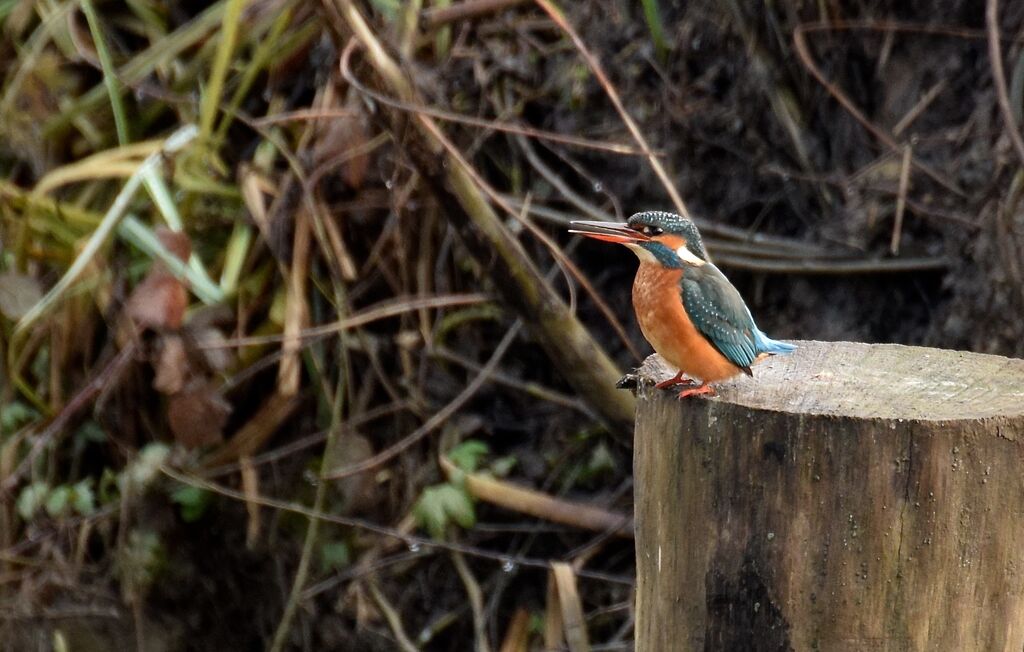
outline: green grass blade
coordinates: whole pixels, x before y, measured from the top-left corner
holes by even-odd
[[[15,335],[21,335],[40,318],[52,309],[73,284],[77,282],[89,264],[114,231],[126,213],[135,194],[141,185],[147,170],[162,165],[165,155],[174,153],[184,148],[195,138],[197,131],[195,125],[187,125],[173,132],[166,140],[161,150],[149,156],[126,182],[83,249],[66,272],[38,303],[29,310],[18,322],[15,329]]]
[[[103,74],[103,79],[109,96],[119,143],[124,146],[130,142],[127,120],[117,77],[112,59],[103,36],[102,29],[97,15],[92,0],[81,0],[82,9],[85,14],[100,62]]]
[[[171,272],[175,277],[188,283],[190,289],[200,300],[209,305],[219,302],[223,295],[219,287],[211,282],[204,272],[200,273],[191,266],[184,263],[165,247],[153,230],[133,215],[127,215],[118,228],[118,235],[151,257],[161,261]]]
[[[659,7],[658,0],[642,0],[645,19],[648,25],[658,58],[664,60],[668,49],[668,45],[665,36],[663,24]]]
[[[225,81],[237,39],[238,31],[241,21],[241,16],[246,0],[229,0],[222,21],[222,28],[217,50],[207,86],[203,95],[200,110],[200,140],[204,143],[209,143],[214,121],[224,88]]]
[[[146,188],[167,225],[174,231],[184,231],[184,223],[163,177],[158,170],[153,168],[143,171],[143,181]],[[205,303],[210,304],[219,302],[223,297],[223,293],[212,280],[198,256],[193,251],[188,262],[190,273],[188,277],[193,289],[198,297]],[[141,249],[146,250],[143,246],[136,242]]]
[[[186,50],[202,40],[222,19],[225,8],[225,0],[221,0],[208,8],[189,22],[155,43],[121,67],[117,76],[128,86],[140,83],[160,65],[172,61]],[[43,137],[50,137],[64,128],[76,118],[100,105],[105,95],[105,90],[101,85],[88,91],[64,108],[60,114],[48,120],[43,127]]]

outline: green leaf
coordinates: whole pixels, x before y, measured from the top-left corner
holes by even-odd
[[[518,462],[517,456],[512,455],[508,455],[499,458],[493,461],[490,466],[490,470],[493,475],[499,477],[506,477],[512,470]]]
[[[475,524],[475,511],[473,503],[468,494],[465,490],[450,485],[446,485],[441,488],[446,512],[457,524],[464,528],[472,528]]]
[[[645,18],[651,34],[652,41],[656,49],[657,56],[661,61],[665,60],[668,47],[660,11],[657,0],[642,0],[642,2]]]
[[[172,493],[171,498],[173,502],[179,505],[182,518],[185,522],[190,523],[198,521],[203,516],[209,505],[212,497],[210,493],[202,489],[191,486],[185,486]]]
[[[475,524],[475,511],[473,503],[467,492],[462,489],[451,484],[443,484],[426,488],[414,508],[413,513],[421,527],[425,528],[433,537],[439,539],[443,538],[448,525],[453,522],[464,528],[472,528]]]
[[[92,515],[95,511],[95,496],[91,486],[92,482],[91,478],[87,478],[75,484],[72,488],[71,505],[75,512],[83,516]]]
[[[106,505],[118,500],[120,496],[118,474],[112,469],[108,467],[103,470],[99,484],[98,491],[100,503]]]
[[[25,404],[19,401],[13,401],[3,405],[0,409],[0,433],[10,433],[37,418],[39,414],[36,410]]]
[[[75,432],[74,437],[76,450],[82,450],[88,443],[102,443],[106,441],[107,437],[106,433],[99,424],[92,420],[86,420]]]
[[[36,513],[44,504],[49,491],[49,485],[44,482],[35,482],[23,488],[19,495],[16,505],[19,514],[25,522],[30,521]]]
[[[334,541],[330,542],[325,542],[321,547],[320,555],[321,567],[324,572],[339,570],[349,566],[351,560],[351,556],[348,544],[343,541]]]
[[[166,564],[166,554],[157,533],[149,531],[131,530],[127,543],[119,552],[116,568],[122,584],[122,591],[125,597],[131,599],[143,596],[152,585]]]
[[[602,442],[592,449],[590,458],[587,465],[587,474],[591,477],[599,475],[608,472],[614,471],[615,465],[615,460],[606,444]]]
[[[170,447],[163,443],[153,442],[145,446],[125,471],[122,480],[131,482],[135,488],[144,487],[151,483],[159,472],[159,468],[165,461],[170,453]]]
[[[450,450],[447,455],[451,462],[464,471],[468,473],[474,472],[478,467],[481,458],[489,453],[489,448],[486,443],[473,439],[469,439]]]
[[[420,526],[425,528],[434,538],[442,539],[448,522],[443,504],[437,493],[438,486],[425,489],[414,507],[413,512],[416,519]]]
[[[401,7],[399,0],[370,0],[370,4],[382,14],[389,21],[394,21]]]
[[[45,509],[50,516],[56,518],[66,514],[69,504],[72,492],[71,488],[66,485],[61,485],[54,488],[47,497],[45,503]]]

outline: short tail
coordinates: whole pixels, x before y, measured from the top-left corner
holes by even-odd
[[[774,354],[788,354],[795,350],[797,346],[793,344],[786,342],[771,339],[765,334],[759,330],[755,330],[755,342],[759,352]]]

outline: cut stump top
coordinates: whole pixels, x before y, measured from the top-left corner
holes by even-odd
[[[858,418],[951,421],[1024,417],[1024,360],[984,354],[891,344],[870,344],[845,342],[797,341],[798,349],[791,354],[774,356],[753,365],[753,378],[743,375],[714,386],[719,396],[704,400],[721,401],[757,409],[800,414]],[[631,378],[643,386],[674,376],[675,371],[656,354],[649,357]]]

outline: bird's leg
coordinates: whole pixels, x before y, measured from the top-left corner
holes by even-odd
[[[716,395],[715,390],[704,381],[700,385],[682,390],[678,396],[679,399],[683,399],[691,396],[706,395],[712,396]]]
[[[695,381],[688,378],[683,378],[683,372],[680,370],[674,377],[654,384],[656,389],[662,389],[671,388],[680,385],[692,385]]]

